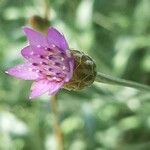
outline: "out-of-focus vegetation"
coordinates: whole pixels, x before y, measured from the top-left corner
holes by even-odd
[[[87,53],[95,59],[97,66],[97,70],[108,74],[143,83],[150,85],[150,0],[51,0],[50,5],[50,9],[51,25],[57,28],[64,33],[70,44],[71,48],[82,50]],[[66,150],[150,150],[150,93],[145,93],[129,88],[106,85],[97,83],[80,92],[73,92],[62,90],[59,95],[59,107],[61,127],[64,134],[65,146]],[[55,142],[52,126],[52,119],[49,101],[50,97],[45,95],[32,102],[28,100],[29,91],[31,82],[27,81],[21,81],[12,77],[7,76],[4,72],[7,68],[11,67],[23,61],[19,50],[27,44],[27,43],[21,27],[25,25],[28,18],[33,15],[43,15],[43,0],[0,0],[0,150],[54,150]]]

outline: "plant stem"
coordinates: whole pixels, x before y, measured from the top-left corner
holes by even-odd
[[[53,115],[53,124],[54,132],[57,144],[57,150],[64,150],[63,136],[59,121],[58,105],[57,100],[57,95],[53,95],[51,98],[51,108]]]
[[[139,89],[139,90],[150,91],[150,86],[145,85],[141,84],[131,81],[127,80],[114,77],[113,77],[109,75],[107,75],[99,72],[98,71],[97,76],[95,80],[97,82],[101,82],[103,83],[116,85],[129,87]]]
[[[49,1],[48,0],[44,0],[44,17],[47,21],[49,17],[49,11],[50,13],[49,9],[50,9],[49,5]]]

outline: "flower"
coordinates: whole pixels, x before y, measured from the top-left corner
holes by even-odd
[[[5,72],[12,76],[25,80],[34,80],[33,85],[32,83],[31,90],[30,99],[35,98],[47,92],[50,94],[48,95],[56,94],[63,85],[71,79],[73,74],[74,66],[74,60],[69,49],[68,43],[67,42],[64,36],[54,28],[50,27],[48,30],[47,36],[28,27],[24,27],[24,31],[29,41],[29,45],[22,49],[21,53],[22,55],[26,60],[25,64],[21,64],[9,69]]]

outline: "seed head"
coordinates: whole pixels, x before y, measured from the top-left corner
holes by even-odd
[[[35,16],[31,16],[27,21],[28,24],[34,29],[41,32],[46,33],[47,33],[48,27],[49,29],[50,24],[49,20],[46,19],[36,15]]]

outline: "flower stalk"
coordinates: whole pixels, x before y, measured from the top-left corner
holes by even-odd
[[[149,86],[142,84],[127,80],[114,77],[113,77],[109,75],[108,75],[98,72],[96,77],[95,81],[98,82],[109,84],[123,86],[129,87],[144,91],[150,91],[150,86]]]
[[[44,18],[48,20],[49,16],[50,9],[49,5],[49,1],[48,0],[44,0]]]
[[[59,117],[58,106],[57,99],[57,95],[53,95],[51,98],[51,108],[53,115],[53,127],[54,131],[57,144],[57,150],[64,150],[63,135],[59,121]]]

